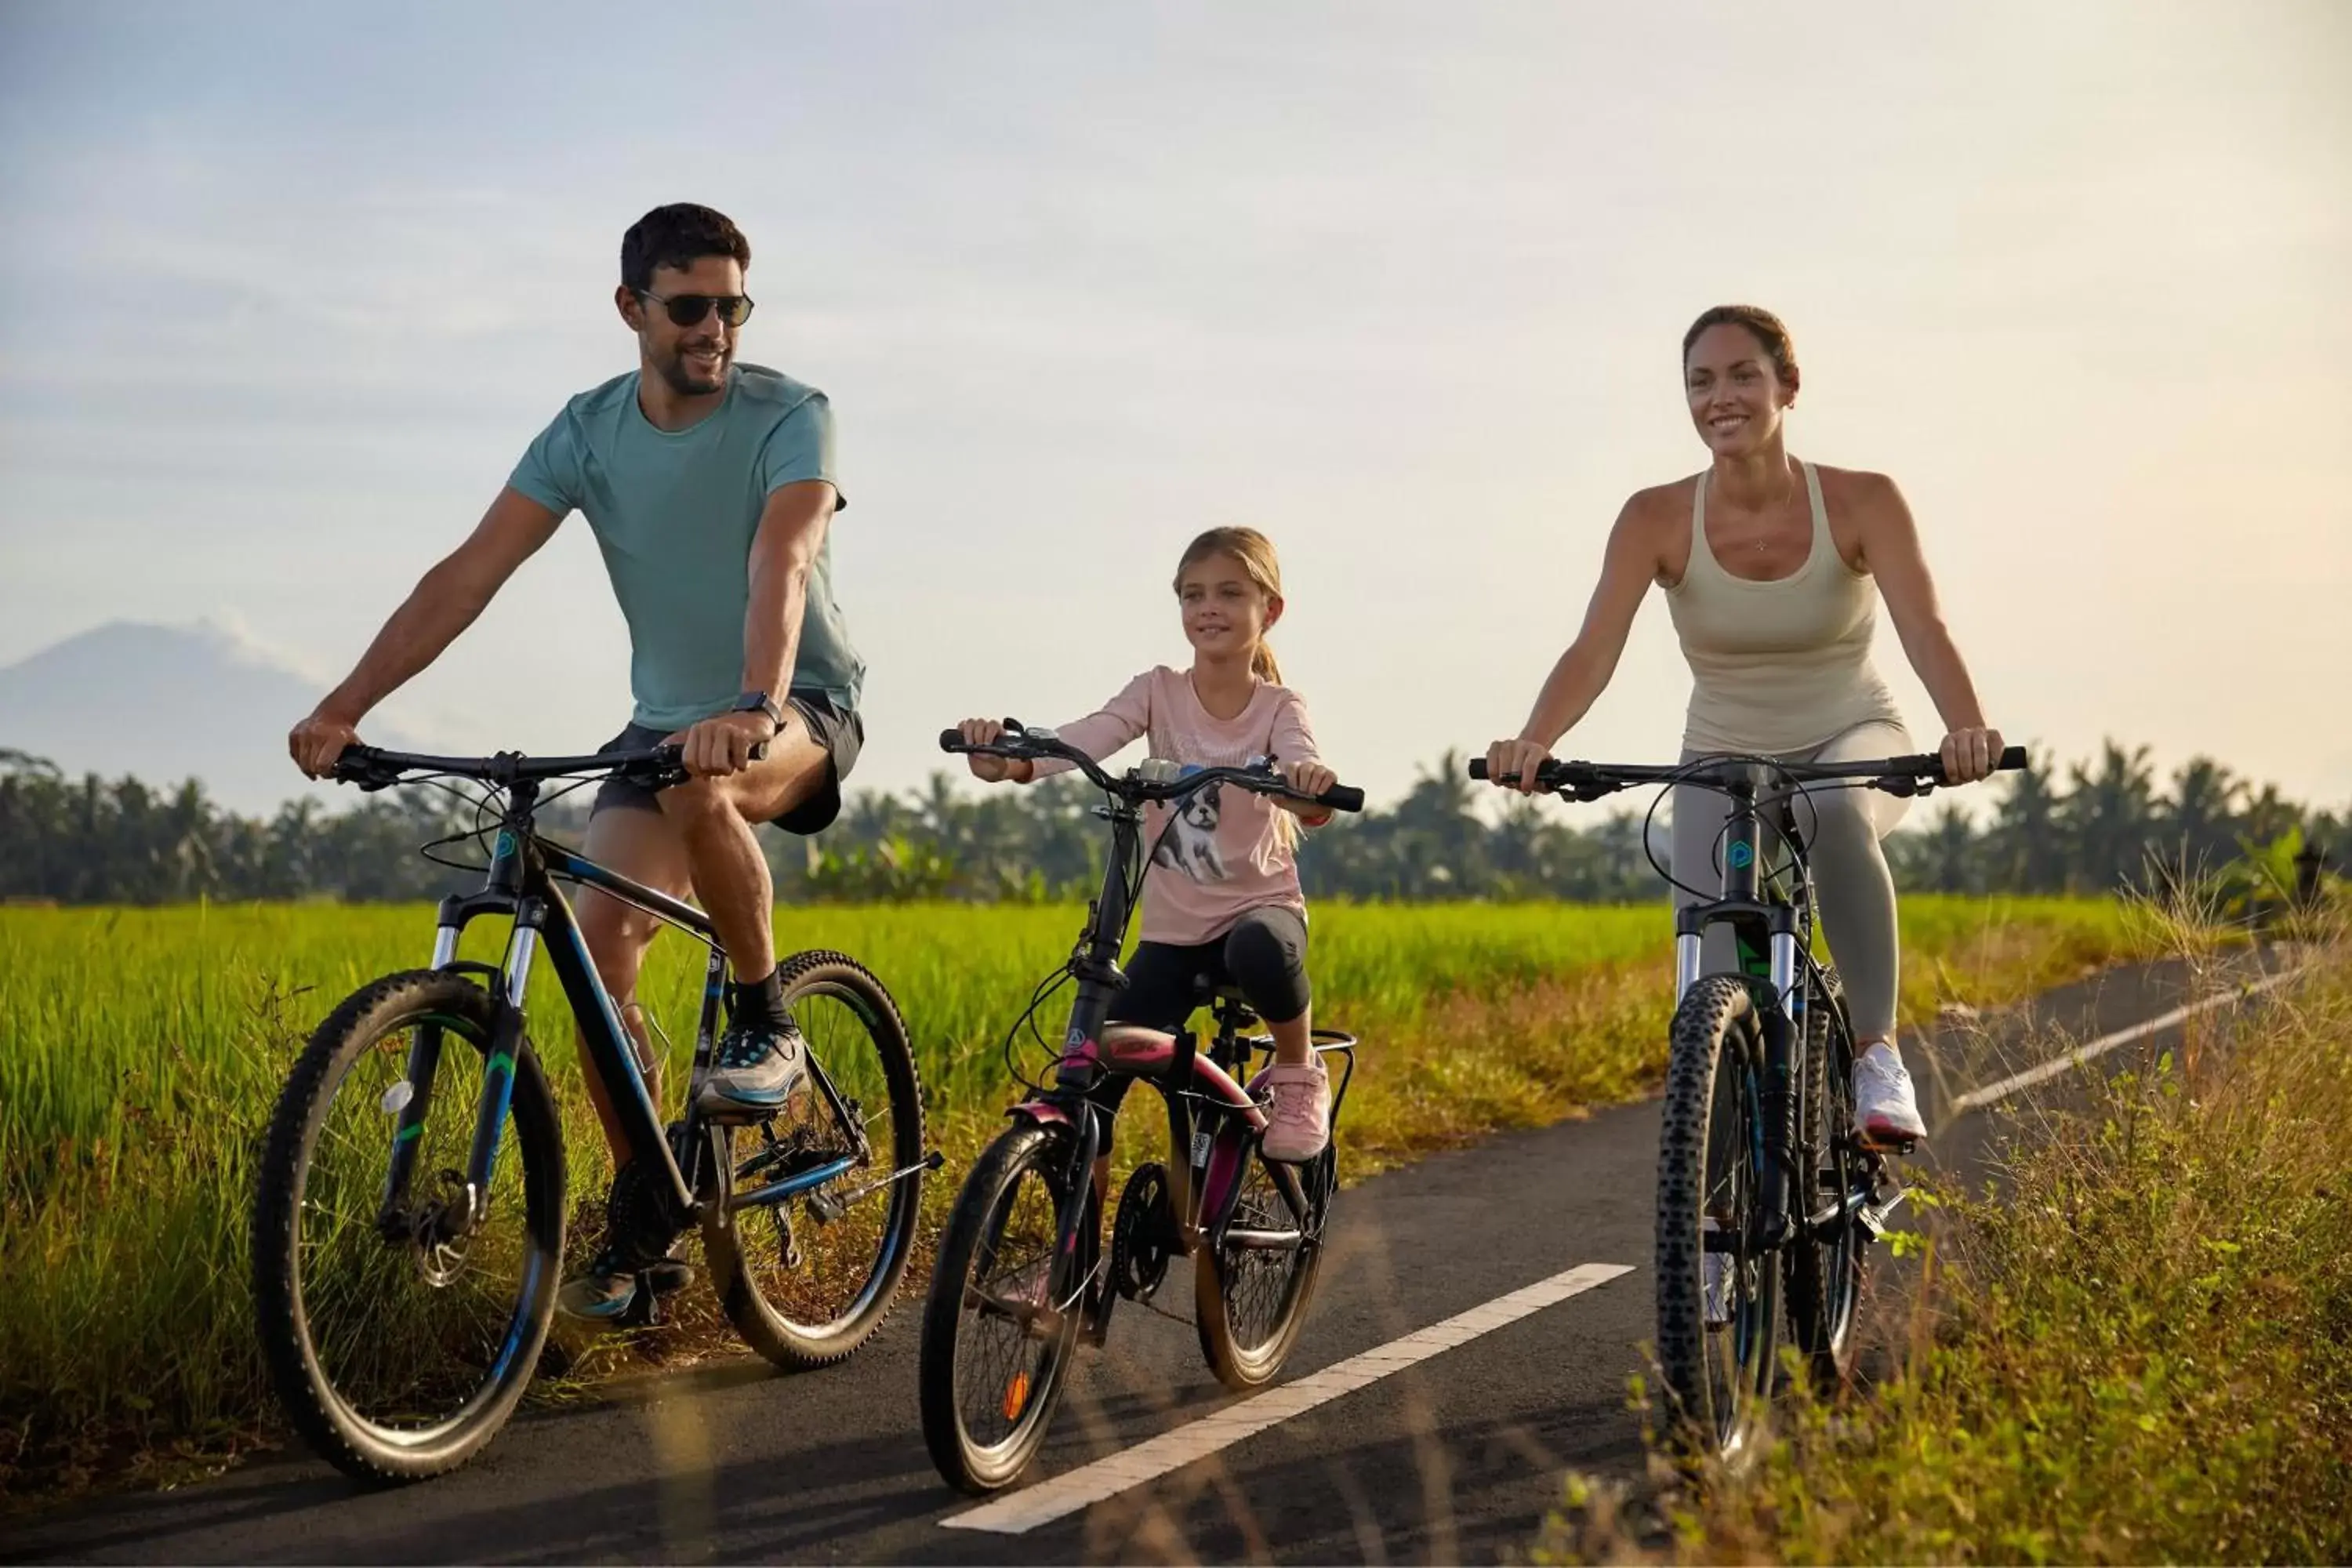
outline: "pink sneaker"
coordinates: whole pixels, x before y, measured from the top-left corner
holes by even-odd
[[[1260,1083],[1270,1100],[1268,1124],[1261,1141],[1265,1158],[1285,1163],[1307,1162],[1320,1154],[1328,1144],[1330,1090],[1327,1073],[1318,1060],[1304,1066],[1276,1065],[1263,1073]]]

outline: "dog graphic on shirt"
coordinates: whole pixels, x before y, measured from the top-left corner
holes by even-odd
[[[1221,816],[1222,784],[1213,784],[1182,799],[1155,844],[1151,863],[1178,870],[1197,882],[1218,882],[1226,879],[1227,871],[1216,841]]]

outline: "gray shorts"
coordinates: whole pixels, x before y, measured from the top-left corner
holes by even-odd
[[[787,723],[798,721],[827,753],[826,775],[817,793],[776,819],[772,825],[784,831],[805,836],[817,834],[835,821],[842,805],[841,784],[854,767],[862,749],[863,723],[857,713],[842,710],[823,693],[793,691],[787,698]],[[590,816],[610,809],[660,810],[656,793],[616,774],[606,778],[597,790]],[[662,743],[671,731],[633,723],[600,749],[600,753],[640,750]]]

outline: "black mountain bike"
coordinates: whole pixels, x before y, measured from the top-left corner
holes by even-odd
[[[1853,1035],[1837,974],[1813,958],[1814,900],[1801,802],[1816,787],[1870,787],[1909,797],[1947,784],[1939,757],[1917,755],[1854,763],[1794,765],[1750,756],[1704,757],[1676,767],[1547,762],[1537,772],[1539,789],[1584,802],[1642,785],[1691,785],[1728,796],[1733,811],[1717,842],[1721,890],[1683,887],[1702,900],[1676,912],[1676,1010],[1672,1023],[1659,1158],[1655,1239],[1658,1355],[1675,1434],[1687,1453],[1739,1465],[1758,1451],[1775,1378],[1784,1291],[1788,1330],[1823,1386],[1839,1384],[1852,1373],[1853,1321],[1869,1253],[1903,1192],[1882,1151],[1860,1137],[1852,1100]],[[1702,973],[1702,936],[1715,925],[1729,926],[1738,960],[1733,973]],[[2024,748],[2011,747],[1998,766],[2023,769]],[[1487,777],[1481,759],[1469,764],[1472,778]]]
[[[970,1172],[942,1236],[924,1316],[919,1379],[923,1433],[940,1472],[956,1488],[981,1494],[1013,1482],[1042,1447],[1081,1336],[1100,1346],[1118,1297],[1149,1303],[1176,1255],[1194,1258],[1195,1325],[1208,1363],[1228,1387],[1249,1389],[1273,1378],[1297,1338],[1312,1292],[1336,1181],[1336,1129],[1354,1066],[1355,1039],[1339,1031],[1314,1030],[1315,1048],[1346,1062],[1332,1104],[1333,1144],[1303,1165],[1265,1160],[1259,1145],[1266,1118],[1249,1064],[1273,1039],[1239,1034],[1256,1021],[1236,991],[1202,989],[1219,1026],[1204,1054],[1194,1036],[1105,1021],[1125,979],[1117,963],[1145,869],[1141,809],[1222,784],[1269,795],[1291,793],[1270,762],[1186,772],[1157,759],[1116,778],[1050,731],[1010,723],[999,742],[974,748],[947,731],[941,749],[1020,759],[1068,759],[1105,793],[1113,843],[1099,889],[1073,956],[1042,983],[1005,1041],[1008,1064],[1020,1034],[1060,985],[1076,984],[1052,1086],[1019,1079],[1034,1092]],[[1119,1095],[1131,1079],[1150,1083],[1166,1101],[1172,1162],[1139,1165],[1123,1188],[1106,1255],[1097,1160],[1108,1157]],[[1340,810],[1361,810],[1362,791],[1336,785],[1316,802]]]
[[[787,999],[807,1041],[808,1086],[762,1122],[718,1126],[691,1110],[667,1128],[559,881],[595,888],[691,934],[709,947],[692,1073],[698,1084],[713,1052],[728,958],[703,912],[593,863],[534,830],[542,783],[625,773],[656,790],[686,781],[676,745],[599,756],[443,758],[348,748],[334,777],[373,791],[403,782],[470,781],[478,829],[426,847],[489,839],[488,878],[478,892],[443,900],[431,965],[366,984],[321,1023],[298,1060],[268,1129],[252,1215],[253,1283],[260,1344],[277,1392],[295,1427],[324,1458],[373,1482],[420,1479],[462,1465],[501,1427],[530,1381],[544,1343],[562,1268],[567,1205],[564,1134],[523,1013],[533,960],[544,946],[631,1152],[612,1189],[606,1226],[652,1257],[697,1222],[724,1311],[752,1348],[787,1368],[829,1364],[857,1350],[887,1315],[913,1243],[926,1157],[919,1084],[903,1020],[880,980],[840,952],[803,952],[782,965]],[[512,921],[500,966],[457,959],[461,932],[485,915]]]

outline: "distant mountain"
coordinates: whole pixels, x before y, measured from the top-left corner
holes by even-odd
[[[328,787],[304,784],[286,754],[286,731],[319,700],[323,684],[231,631],[204,622],[189,627],[116,621],[74,637],[0,670],[0,747],[52,760],[70,777],[94,772],[110,777],[131,774],[159,787],[195,777],[216,802],[247,815],[269,813],[289,797]],[[415,748],[415,741],[372,725],[368,739],[391,747]]]

